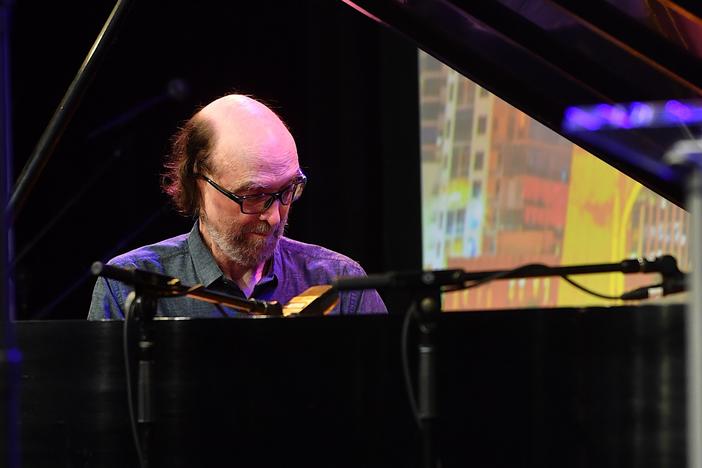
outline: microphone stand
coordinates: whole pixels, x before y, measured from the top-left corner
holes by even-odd
[[[412,317],[417,317],[419,336],[417,351],[418,355],[417,372],[417,414],[421,443],[421,468],[436,468],[440,466],[440,458],[436,437],[436,428],[438,416],[436,393],[436,347],[437,317],[442,312],[441,303],[441,293],[460,290],[501,279],[576,275],[614,272],[629,273],[660,273],[665,277],[681,277],[675,258],[667,254],[653,260],[639,259],[627,259],[617,263],[593,264],[552,267],[540,264],[530,264],[510,270],[497,270],[477,272],[466,272],[460,269],[427,271],[390,272],[362,277],[341,277],[332,283],[336,291],[397,288],[413,291],[411,304],[406,314],[405,321]]]
[[[125,317],[125,328],[131,319],[136,319],[139,325],[139,339],[137,347],[138,364],[137,385],[137,400],[135,442],[141,468],[148,468],[151,463],[151,446],[155,427],[154,392],[155,344],[153,325],[153,319],[156,315],[158,298],[163,297],[186,296],[212,303],[222,304],[240,311],[253,315],[283,316],[282,307],[279,303],[244,299],[208,290],[202,285],[188,286],[181,284],[179,279],[173,277],[138,269],[127,269],[95,262],[90,269],[95,276],[101,276],[132,285],[134,289],[127,298]],[[130,385],[129,397],[130,417],[133,417],[131,391]],[[130,384],[129,362],[127,360],[127,382]],[[125,347],[127,338],[125,331]]]
[[[137,451],[141,468],[148,468],[151,463],[151,444],[155,421],[153,407],[154,387],[153,383],[154,367],[154,353],[155,343],[153,329],[153,319],[155,315],[157,306],[157,294],[142,285],[135,284],[134,292],[130,293],[127,302],[127,311],[125,315],[125,326],[132,317],[139,323],[139,339],[137,348],[138,364],[137,393],[137,434],[138,440]],[[127,369],[130,369],[129,362],[125,362]],[[130,405],[133,403],[130,393]],[[125,340],[129,339],[125,335]]]
[[[417,417],[419,426],[421,446],[421,468],[436,468],[440,466],[439,459],[439,451],[437,447],[436,426],[438,416],[436,394],[436,347],[437,317],[441,310],[441,284],[427,284],[426,287],[420,288],[413,298],[408,315],[417,317],[419,336],[417,351],[418,355],[417,368]]]

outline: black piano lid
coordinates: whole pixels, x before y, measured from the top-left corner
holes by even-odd
[[[681,126],[567,133],[561,128],[565,110],[571,106],[584,106],[602,103],[619,103],[699,99],[702,95],[702,5],[693,1],[667,0],[587,0],[492,0],[488,1],[456,0],[345,0],[349,5],[405,35],[422,49],[532,117],[678,205],[684,205],[684,185],[679,172],[669,170],[662,157],[677,141],[697,136],[697,128]]]

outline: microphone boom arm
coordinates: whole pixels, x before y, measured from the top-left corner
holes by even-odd
[[[90,271],[96,276],[101,276],[125,283],[147,291],[150,295],[160,297],[169,297],[186,296],[194,299],[226,306],[247,314],[254,315],[283,316],[283,311],[282,305],[276,301],[264,301],[249,299],[245,299],[218,292],[212,291],[201,285],[187,286],[182,284],[178,278],[173,277],[140,269],[122,268],[100,262],[94,262]]]
[[[380,289],[440,288],[445,292],[458,290],[500,279],[529,278],[555,276],[565,277],[571,275],[606,273],[659,273],[665,278],[685,276],[678,268],[676,259],[670,255],[663,255],[652,260],[644,259],[628,259],[615,263],[591,264],[567,266],[549,266],[541,264],[528,264],[509,270],[494,270],[474,272],[468,272],[458,269],[446,270],[390,272],[362,277],[339,277],[333,284],[337,290]]]

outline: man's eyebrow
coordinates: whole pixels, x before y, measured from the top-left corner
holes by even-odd
[[[259,191],[266,190],[267,187],[266,187],[259,183],[253,182],[246,182],[238,187],[234,190],[232,190],[233,193],[237,193],[249,191]]]
[[[231,192],[237,194],[243,192],[252,191],[256,191],[261,192],[270,191],[271,187],[254,182],[250,181],[244,183],[238,187],[234,190],[231,190]],[[297,174],[286,183],[290,184],[301,176],[301,174]]]

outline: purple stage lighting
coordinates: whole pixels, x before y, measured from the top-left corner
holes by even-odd
[[[696,124],[702,123],[702,101],[698,100],[685,101],[675,100],[642,103],[638,102],[615,104],[601,104],[586,106],[573,106],[566,109],[563,122],[563,129],[569,132],[591,131],[674,126]]]

